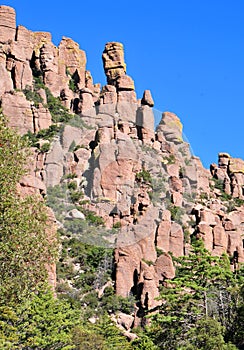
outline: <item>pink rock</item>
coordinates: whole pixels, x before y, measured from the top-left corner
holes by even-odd
[[[123,44],[116,42],[110,42],[105,45],[105,48],[102,56],[104,69],[107,77],[108,84],[116,85],[116,83],[117,79],[126,74],[126,66],[124,60],[124,51]]]
[[[80,49],[78,44],[71,39],[66,37],[63,37],[59,45],[59,71],[62,76],[66,76],[66,69],[71,76],[76,76],[77,83],[79,88],[80,89],[85,87],[85,83],[86,75],[85,76],[86,68],[86,55],[84,51]]]
[[[162,118],[159,124],[164,126],[164,135],[167,141],[173,142],[177,144],[182,142],[182,125],[179,118],[176,115],[176,114],[169,112],[165,112],[162,114]]]
[[[230,173],[244,173],[244,160],[237,158],[230,158],[229,163],[229,168],[228,168]]]
[[[226,220],[223,222],[223,226],[226,231],[231,231],[235,230],[236,227],[235,227],[234,223],[230,220]]]
[[[171,256],[168,254],[164,253],[159,256],[155,264],[155,269],[158,276],[159,281],[164,281],[164,279],[171,279],[175,277],[175,269],[172,260]]]
[[[37,132],[43,129],[47,129],[51,126],[52,122],[52,117],[48,109],[43,107],[43,105],[41,104],[39,104],[39,108],[36,108],[32,106],[32,110],[34,118],[34,126],[35,132]]]
[[[80,101],[79,106],[81,113],[84,113],[90,110],[94,107],[94,103],[92,95],[92,92],[88,89],[85,88],[80,90]]]
[[[6,62],[4,58],[0,56],[0,78],[1,76],[0,83],[0,96],[2,96],[5,92],[13,90],[13,82],[11,78],[10,73],[6,70],[5,65],[6,67]]]
[[[214,245],[214,249],[217,246],[223,247],[226,251],[227,249],[228,238],[226,233],[223,227],[219,225],[218,225],[213,228],[213,234],[214,242],[213,240]]]
[[[178,177],[179,175],[179,165],[176,161],[176,163],[170,164],[166,164],[167,174],[168,172],[169,177]]]
[[[25,95],[21,92],[15,92],[13,93],[5,93],[2,97],[2,106],[3,114],[7,117],[9,122],[9,126],[14,128],[18,130],[21,135],[25,134],[29,131],[34,132],[33,115],[30,102],[26,100]]]
[[[132,78],[130,76],[126,75],[123,75],[117,79],[117,88],[119,91],[122,90],[135,90],[134,82]]]
[[[177,223],[173,222],[171,225],[170,235],[169,242],[169,251],[172,252],[173,255],[177,257],[185,255],[183,250],[185,248],[183,247],[184,237],[183,231],[181,226]]]
[[[134,319],[134,317],[130,315],[120,312],[117,316],[117,324],[122,326],[123,327],[127,330],[129,330],[132,326]]]
[[[211,252],[213,248],[213,236],[212,227],[207,224],[201,221],[197,227],[197,231],[199,232],[201,238],[203,239],[204,243],[205,246],[208,251]]]
[[[136,95],[135,91],[131,90],[132,91],[119,91],[118,94],[118,102],[125,102],[135,104],[137,103]]]
[[[171,226],[171,222],[169,221],[161,221],[158,227],[156,239],[156,246],[164,252],[169,252],[170,250],[169,243],[169,239]]]
[[[182,193],[183,189],[182,184],[181,178],[180,180],[177,176],[171,176],[169,180],[170,187],[172,190],[173,191]]]
[[[159,295],[157,276],[155,271],[154,266],[148,266],[145,262],[141,262],[141,273],[140,280],[143,284],[143,286],[141,296],[141,301],[142,305],[145,309],[149,310],[154,308],[160,304],[160,301],[155,299],[160,296]]]
[[[104,104],[115,104],[117,101],[117,95],[116,88],[112,85],[105,85],[102,89],[100,103],[102,102]]]
[[[141,254],[140,249],[138,245],[134,245],[129,247],[125,247],[121,249],[117,249],[115,252],[115,260],[117,264],[116,275],[116,293],[124,297],[128,297],[134,285],[138,284],[138,278],[140,270],[140,262]]]
[[[211,211],[207,209],[204,209],[200,211],[200,221],[206,222],[207,224],[211,226],[215,226],[217,223],[217,218],[215,214]]]
[[[235,251],[238,251],[240,246],[241,250],[243,249],[242,244],[241,234],[240,230],[235,230],[233,231],[229,231],[227,232],[228,236],[228,243],[227,252],[231,255],[233,255]]]
[[[7,43],[7,42],[12,40],[13,41],[15,40],[16,28],[16,16],[15,11],[12,7],[1,5],[0,8],[0,42],[3,43]]]
[[[219,168],[227,169],[227,168],[229,164],[230,158],[231,158],[229,154],[227,153],[219,153],[218,156],[218,164]]]
[[[148,105],[149,107],[153,107],[154,105],[154,103],[150,90],[145,90],[143,94],[143,96],[141,102],[142,105]]]
[[[172,192],[171,197],[172,203],[176,206],[180,206],[178,207],[182,206],[183,198],[183,197],[182,193],[178,192]]]

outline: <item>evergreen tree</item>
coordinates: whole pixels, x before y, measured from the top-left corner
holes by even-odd
[[[214,257],[205,249],[202,240],[194,241],[191,253],[189,255],[174,259],[176,267],[176,277],[172,280],[167,280],[161,291],[162,304],[158,313],[152,317],[152,326],[150,329],[150,334],[153,338],[156,344],[160,345],[160,349],[180,349],[184,347],[189,335],[201,325],[204,320],[210,317],[216,319],[216,330],[218,325],[223,326],[226,333],[228,327],[231,327],[233,321],[232,312],[235,305],[232,296],[232,291],[236,286],[236,282],[235,277],[231,271],[228,257],[224,255],[220,257]]]
[[[20,349],[60,349],[65,350],[72,349],[72,335],[71,331],[75,325],[79,323],[79,314],[78,310],[73,310],[68,303],[62,300],[55,299],[52,292],[46,288],[46,291],[41,290],[36,294],[34,293],[20,303],[13,306],[4,306],[0,307],[0,349]]]
[[[21,178],[26,172],[26,166],[29,154],[27,145],[17,133],[6,125],[3,115],[0,112],[0,217],[0,303],[18,302],[23,297],[34,290],[41,283],[46,281],[47,277],[46,267],[55,261],[55,256],[57,248],[56,238],[48,239],[46,230],[47,219],[46,208],[43,202],[38,198],[34,196],[29,196],[23,197],[18,193],[17,186]]]

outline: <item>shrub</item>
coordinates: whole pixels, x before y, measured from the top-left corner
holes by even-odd
[[[41,152],[44,153],[48,152],[50,149],[50,143],[47,142],[43,144],[40,149]]]
[[[33,89],[29,86],[26,86],[26,87],[23,91],[25,95],[27,100],[34,102],[34,106],[38,108],[39,104],[39,103],[43,103],[43,99],[40,95],[36,90],[31,90]]]
[[[171,213],[171,220],[179,223],[181,222],[182,215],[184,214],[184,209],[178,206],[172,205],[173,204],[169,205],[168,209]]]
[[[67,187],[68,187],[69,190],[76,190],[77,188],[77,183],[74,181],[70,182],[69,182]]]
[[[113,226],[114,230],[115,229],[121,228],[121,222],[117,221],[119,222],[116,222]]]
[[[136,173],[136,180],[139,182],[145,182],[151,184],[152,180],[152,178],[150,172],[144,169],[140,171],[141,172]]]

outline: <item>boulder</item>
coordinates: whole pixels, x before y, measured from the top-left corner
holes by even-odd
[[[155,268],[159,281],[163,281],[166,279],[171,279],[175,277],[175,269],[173,264],[172,259],[170,255],[166,253],[162,254],[161,254],[156,261],[155,266]]]

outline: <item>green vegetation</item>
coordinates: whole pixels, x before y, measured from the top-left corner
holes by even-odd
[[[61,122],[67,122],[72,116],[67,108],[64,107],[60,99],[53,96],[51,92],[44,84],[41,77],[40,76],[38,77],[34,77],[34,80],[33,87],[27,86],[26,87],[23,91],[27,99],[34,102],[35,107],[39,108],[39,103],[43,103],[44,102],[42,97],[40,96],[39,91],[40,89],[44,89],[46,94],[47,104],[43,106],[47,108],[48,108],[52,116],[52,120],[54,123]]]
[[[166,190],[166,180],[160,172],[156,177],[151,178],[151,187],[152,189],[149,193],[148,191],[149,197],[154,205],[155,205],[162,202],[162,199]]]
[[[70,76],[69,85],[69,89],[74,92],[78,92],[79,88],[78,90],[78,85],[75,78],[75,74],[72,75],[69,70],[70,69],[66,68],[66,74],[69,78]]]
[[[72,331],[79,322],[80,312],[71,308],[69,304],[63,300],[55,299],[52,292],[48,290],[45,291],[41,290],[39,292],[31,294],[28,299],[24,299],[21,304],[6,306],[0,306],[0,343],[1,349],[67,349],[72,349]]]
[[[121,222],[116,222],[113,226],[114,229],[118,229],[121,228]]]
[[[240,310],[243,310],[243,300],[240,296],[243,283],[243,276],[240,270],[235,276],[230,269],[230,264],[227,256],[218,257],[214,257],[205,249],[201,240],[193,242],[193,249],[189,256],[174,258],[176,269],[176,277],[172,280],[167,280],[161,289],[161,295],[160,299],[162,302],[157,313],[152,316],[152,323],[150,327],[146,328],[146,333],[160,349],[174,349],[178,350],[183,349],[200,349],[204,350],[217,349],[238,349],[232,344],[243,345],[243,340],[240,335],[240,327],[242,330],[243,315]]]
[[[239,207],[243,205],[244,205],[244,200],[241,199],[236,197],[233,198],[232,195],[225,193],[224,188],[224,182],[220,179],[212,178],[214,185],[210,185],[210,188],[213,189],[215,188],[219,190],[220,191],[220,195],[219,198],[224,202],[228,202],[225,204],[227,212],[230,212],[234,210],[236,208],[234,207]]]
[[[46,271],[45,264],[54,262],[57,249],[55,239],[47,239],[46,226],[47,217],[45,206],[39,199],[32,195],[24,197],[19,196],[16,186],[20,179],[26,172],[25,168],[28,163],[28,154],[26,142],[6,125],[3,115],[1,113],[0,118],[0,195],[1,199],[0,204],[0,225],[1,229],[0,248],[0,298],[2,302],[18,301],[33,291],[40,284],[46,281]]]
[[[144,169],[143,168],[140,172],[136,173],[136,181],[140,182],[144,182],[150,184],[151,184],[152,180],[150,172]]]
[[[185,211],[184,210],[182,207],[176,206],[172,204],[171,204],[166,208],[170,211],[171,215],[171,220],[177,222],[177,223],[181,223],[182,217]]]
[[[171,154],[169,156],[164,159],[166,160],[167,164],[174,164],[176,160],[175,155]]]
[[[40,140],[46,140],[50,142],[51,142],[56,135],[60,132],[61,128],[61,127],[55,124],[53,124],[47,129],[43,129],[41,130],[37,133],[31,133],[29,130],[28,133],[23,136],[23,139],[28,141],[30,146],[39,148],[40,147],[39,144]],[[41,148],[46,147],[48,147],[43,145]],[[45,143],[48,144],[50,148],[50,144],[49,143]]]
[[[31,90],[33,89],[29,86],[26,86],[26,87],[23,91],[27,100],[34,102],[34,106],[37,108],[39,108],[39,104],[42,103],[43,103],[43,99],[40,95],[36,90],[37,89]]]

